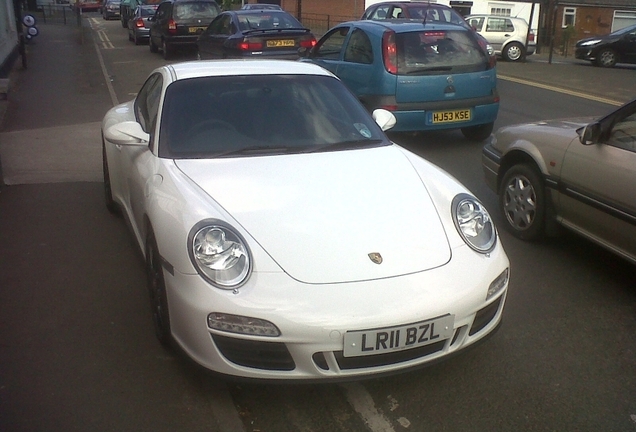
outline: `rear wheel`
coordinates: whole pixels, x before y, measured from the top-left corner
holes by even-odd
[[[517,42],[512,42],[506,46],[502,54],[502,55],[506,61],[518,61],[523,59],[524,55],[524,49],[523,45]]]
[[[147,282],[150,298],[152,317],[156,336],[162,345],[166,346],[170,346],[171,340],[170,321],[167,297],[163,271],[162,261],[154,234],[151,230],[146,241],[146,264]]]
[[[494,126],[494,122],[485,124],[461,128],[462,133],[468,140],[477,142],[482,141],[488,138],[492,132]]]
[[[527,164],[520,164],[512,167],[505,173],[499,192],[500,208],[506,228],[516,237],[525,240],[535,240],[541,237],[544,233],[546,205],[542,179],[540,173],[533,167]]]
[[[596,64],[601,67],[614,67],[617,62],[617,56],[616,52],[611,49],[602,49],[598,54],[596,60]]]

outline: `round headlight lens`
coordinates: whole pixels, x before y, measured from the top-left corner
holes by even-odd
[[[230,227],[218,221],[205,221],[194,227],[190,234],[189,251],[191,259],[199,274],[209,282],[221,288],[232,289],[244,283],[251,272],[251,260],[249,251],[243,238]]]
[[[490,251],[494,248],[497,236],[495,227],[488,212],[482,204],[475,198],[466,194],[462,194],[455,197],[452,204],[453,218],[458,231],[466,243],[474,250],[481,253],[486,253]]]

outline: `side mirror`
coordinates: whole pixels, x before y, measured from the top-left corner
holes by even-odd
[[[144,132],[141,126],[138,122],[130,121],[119,123],[107,128],[104,132],[104,137],[107,141],[117,145],[132,146],[148,146],[150,140],[150,136],[148,133]]]
[[[298,49],[298,54],[299,58],[305,58],[309,57],[310,49],[305,47],[302,47]]]
[[[388,130],[395,126],[396,122],[396,118],[390,111],[383,109],[375,109],[372,114],[373,118],[383,131]]]
[[[585,145],[591,145],[599,142],[600,137],[601,133],[601,127],[599,123],[591,123],[580,129],[576,131],[578,132],[580,142]]]

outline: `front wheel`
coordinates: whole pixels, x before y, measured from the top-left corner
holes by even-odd
[[[538,170],[527,164],[521,164],[511,167],[505,174],[499,192],[500,208],[507,230],[519,239],[528,240],[535,240],[541,237],[544,232],[546,207],[545,196],[542,179]]]
[[[492,132],[494,126],[494,122],[489,123],[480,125],[461,128],[461,131],[465,138],[471,141],[482,141],[488,138]]]
[[[150,298],[152,317],[156,336],[160,343],[167,347],[171,345],[171,335],[168,302],[163,272],[162,261],[154,234],[150,230],[146,242],[146,266],[147,282]]]
[[[524,55],[524,47],[520,43],[514,42],[507,45],[503,51],[502,55],[506,61],[519,61],[523,59]]]
[[[596,60],[596,64],[601,67],[614,67],[617,62],[617,56],[616,52],[611,49],[602,49],[598,54]]]

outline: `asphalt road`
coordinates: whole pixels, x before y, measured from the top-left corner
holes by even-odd
[[[118,21],[103,22],[99,17],[82,30],[40,25],[41,34],[29,50],[29,70],[17,72],[0,135],[0,156],[7,186],[0,187],[0,431],[9,431],[331,431],[636,431],[636,268],[569,234],[543,243],[523,243],[503,233],[501,239],[511,260],[512,280],[501,331],[485,343],[449,361],[416,372],[380,379],[340,385],[262,385],[221,381],[155,342],[146,296],[143,265],[123,220],[109,214],[103,207],[98,122],[113,103],[130,99],[152,69],[165,62],[159,56],[129,42]],[[540,56],[525,64],[499,64],[501,108],[497,126],[544,118],[601,114],[636,94],[636,74],[631,66],[606,71],[563,58],[550,65]],[[479,146],[465,141],[457,131],[420,134],[393,134],[394,140],[435,162],[462,181],[492,210],[497,200],[482,181]],[[192,54],[183,54],[174,61],[192,59]]]

